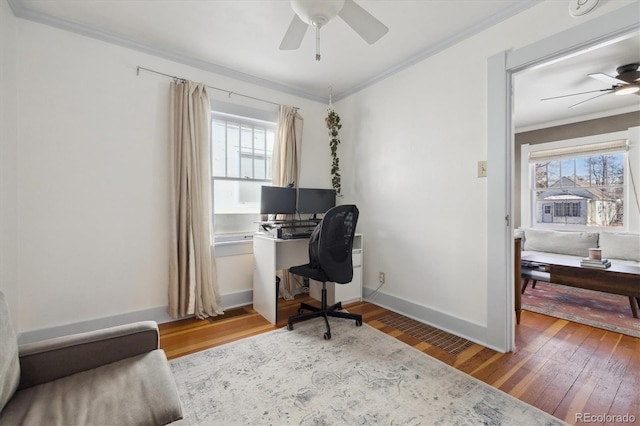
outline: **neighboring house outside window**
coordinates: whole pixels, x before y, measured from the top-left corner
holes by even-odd
[[[625,188],[625,172],[626,154],[623,141],[614,141],[604,145],[603,152],[594,151],[597,144],[586,145],[582,153],[579,145],[567,150],[555,150],[540,151],[536,158],[536,152],[531,152],[529,189],[531,196],[531,217],[532,225],[563,225],[589,227],[624,228]],[[612,148],[614,142],[618,142],[618,146]]]
[[[270,185],[272,180],[272,155],[277,123],[213,111],[211,115],[212,173],[213,213],[214,233],[217,239],[226,236],[239,236],[252,234],[257,228],[256,221],[260,220],[259,210],[261,189],[261,185]]]

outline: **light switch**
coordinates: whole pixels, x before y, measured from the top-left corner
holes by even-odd
[[[480,177],[487,177],[487,161],[478,161],[477,168],[477,176]]]

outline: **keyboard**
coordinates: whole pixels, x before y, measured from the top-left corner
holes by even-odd
[[[298,231],[296,232],[283,232],[282,235],[282,239],[295,239],[308,238],[312,235],[312,231]]]

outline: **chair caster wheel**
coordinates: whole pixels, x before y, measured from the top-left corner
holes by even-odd
[[[360,320],[356,320],[356,326],[362,326],[363,322]]]
[[[293,329],[293,324],[289,323],[287,325],[287,330],[292,331]]]
[[[300,315],[304,313],[304,309],[300,308],[298,310],[298,314]]]
[[[327,340],[331,339],[331,333],[327,332],[325,332],[324,335],[324,339]]]

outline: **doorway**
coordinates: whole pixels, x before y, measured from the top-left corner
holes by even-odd
[[[512,117],[513,76],[518,72],[556,60],[626,35],[639,29],[640,23],[637,12],[637,5],[632,4],[543,40],[515,51],[499,53],[488,59],[488,140],[487,159],[493,169],[488,178],[487,251],[494,254],[488,258],[488,293],[493,296],[488,299],[488,340],[496,346],[511,352],[515,347],[513,236],[513,217],[514,149],[514,135]]]

